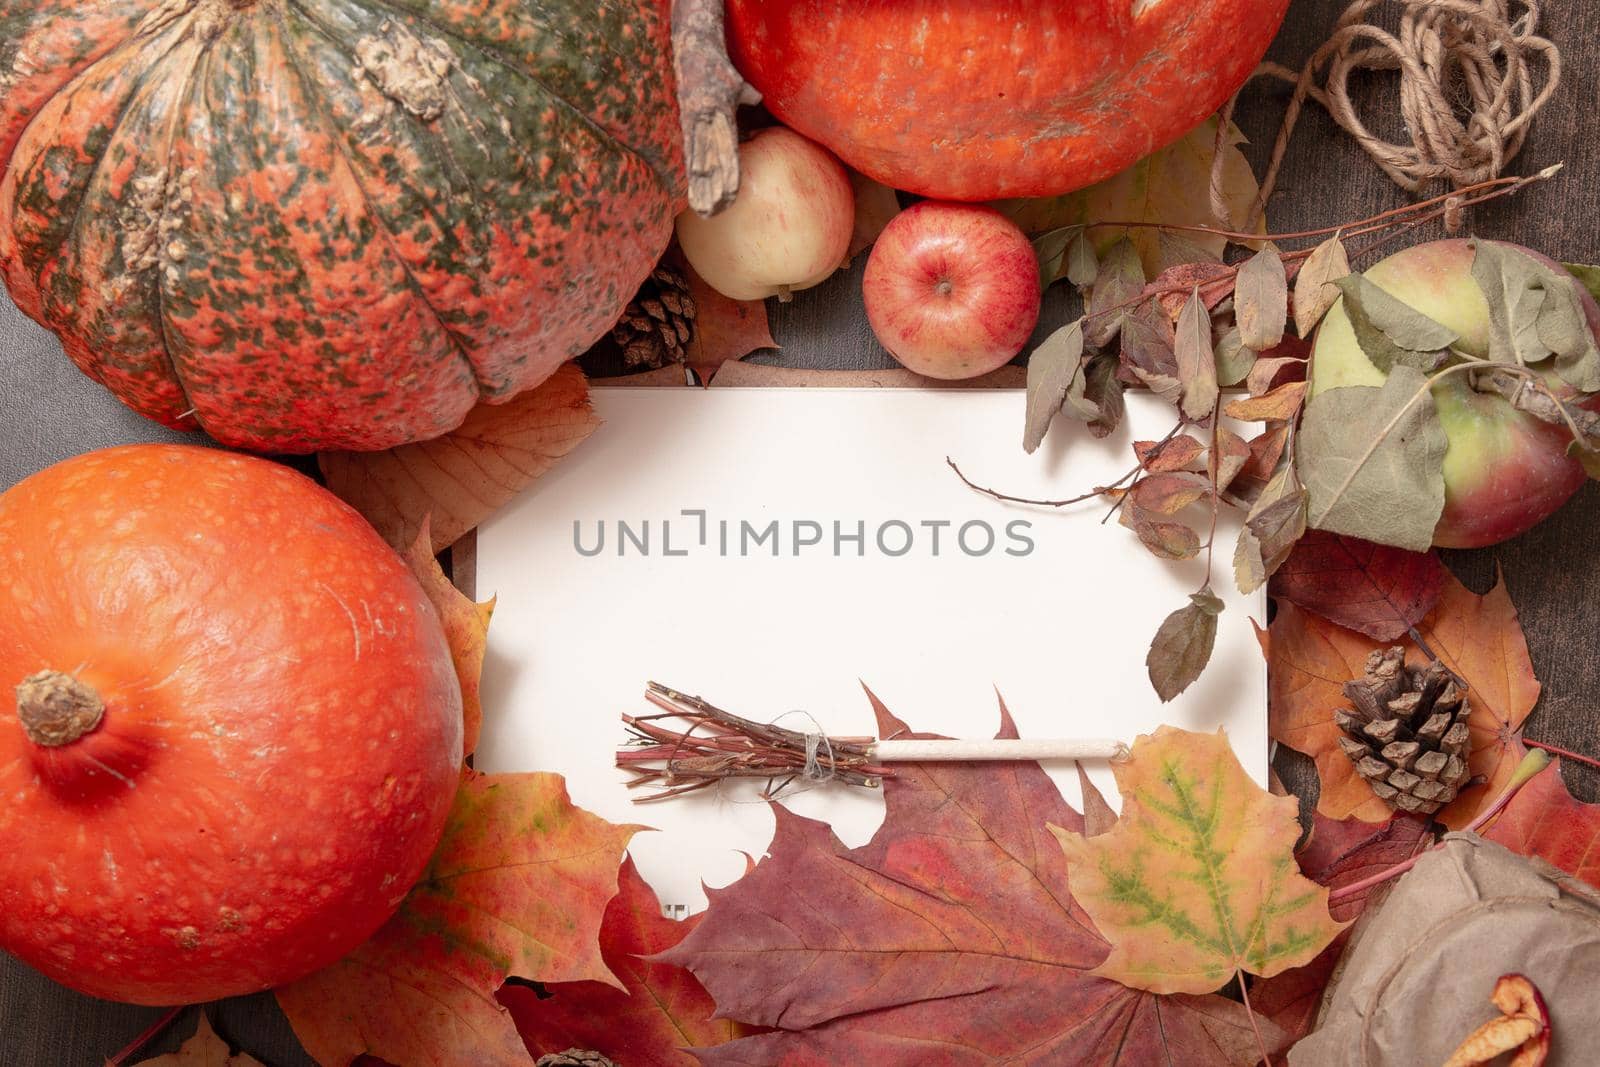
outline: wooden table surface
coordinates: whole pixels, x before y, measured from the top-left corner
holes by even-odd
[[[1449,566],[1476,590],[1489,587],[1499,566],[1520,609],[1544,695],[1526,730],[1530,736],[1582,751],[1600,753],[1600,718],[1590,708],[1600,685],[1600,633],[1591,632],[1590,602],[1600,602],[1600,554],[1589,539],[1600,526],[1600,490],[1591,483],[1561,512],[1523,538],[1491,550],[1446,553]],[[1544,30],[1562,50],[1566,68],[1559,94],[1538,120],[1515,170],[1524,174],[1558,161],[1567,165],[1560,181],[1472,214],[1468,226],[1485,237],[1518,241],[1566,261],[1600,262],[1600,106],[1600,6],[1588,0],[1546,0]],[[138,419],[70,368],[53,339],[27,322],[0,295],[0,488],[65,456],[122,441],[161,439],[165,432]],[[158,1010],[98,1002],[55,986],[8,957],[0,955],[0,1067],[72,1067],[102,1062],[162,1013]],[[1270,214],[1277,231],[1332,224],[1401,204],[1406,198],[1316,108],[1310,108],[1296,133]],[[762,360],[809,367],[868,368],[892,364],[870,335],[860,303],[858,266],[773,312],[774,331],[784,352]],[[221,1001],[207,1008],[219,1033],[273,1067],[310,1065],[269,995]],[[1295,0],[1271,55],[1297,67],[1327,34],[1346,0]],[[1286,91],[1274,84],[1258,83],[1246,92],[1236,119],[1253,143],[1248,150],[1258,167],[1275,135]],[[1279,761],[1280,773],[1304,795],[1316,787],[1305,762],[1291,756]],[[1586,799],[1600,798],[1600,777],[1576,767],[1567,772],[1575,793]],[[146,1052],[171,1050],[195,1025],[192,1011]],[[1067,315],[1061,292],[1052,292],[1045,327],[1056,325]],[[1376,107],[1392,106],[1393,92],[1372,95]]]

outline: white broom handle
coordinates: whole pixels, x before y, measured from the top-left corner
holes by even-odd
[[[890,739],[874,742],[871,755],[883,762],[1050,760],[1088,759],[1101,760],[1117,758],[1127,754],[1127,747],[1120,741],[1109,739]]]

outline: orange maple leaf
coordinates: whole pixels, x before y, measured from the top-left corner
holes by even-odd
[[[1458,830],[1503,789],[1525,753],[1520,730],[1541,692],[1516,611],[1502,580],[1480,597],[1451,576],[1447,576],[1438,605],[1416,628],[1443,663],[1468,683],[1471,705],[1469,767],[1479,783],[1465,790],[1437,816],[1448,827]],[[1269,668],[1269,725],[1272,738],[1315,759],[1321,781],[1318,811],[1330,818],[1384,821],[1392,811],[1374,794],[1337,746],[1338,729],[1332,713],[1348,704],[1341,689],[1344,683],[1361,675],[1367,654],[1383,645],[1283,602],[1270,629]],[[1414,665],[1425,661],[1424,653],[1413,647],[1407,657]]]
[[[529,1056],[509,1014],[494,994],[510,975],[546,982],[618,982],[602,958],[599,935],[603,914],[618,885],[618,863],[636,827],[614,825],[571,804],[562,777],[552,774],[483,775],[466,772],[442,840],[428,868],[392,920],[346,959],[277,991],[278,1000],[306,1051],[325,1067],[343,1067],[365,1053],[395,1064],[469,1063],[479,1067],[527,1067]]]
[[[1107,833],[1094,837],[1051,826],[1067,857],[1073,893],[1113,949],[1093,973],[1158,993],[1207,993],[1220,988],[1240,970],[1267,977],[1311,961],[1343,928],[1328,915],[1328,891],[1300,874],[1293,851],[1300,832],[1295,798],[1271,795],[1249,779],[1221,731],[1208,735],[1165,726],[1136,740],[1129,757],[1111,764],[1124,803],[1121,816]]]
[[[591,434],[600,423],[591,406],[586,378],[576,364],[564,364],[544,383],[503,403],[477,405],[456,430],[435,439],[374,453],[328,452],[319,454],[318,463],[329,489],[354,507],[397,549],[404,550],[430,515],[433,551],[442,551],[517,495]]]
[[[487,643],[487,633],[495,605],[495,599],[482,603],[475,603],[461,592],[444,574],[433,552],[429,518],[424,518],[422,525],[405,558],[439,616],[453,659],[461,690],[464,719],[464,759],[475,751],[482,725],[481,674]]]

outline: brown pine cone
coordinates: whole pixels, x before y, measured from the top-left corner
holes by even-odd
[[[1335,712],[1335,719],[1344,734],[1337,741],[1376,794],[1400,811],[1430,815],[1452,802],[1469,776],[1468,759],[1470,706],[1466,692],[1442,663],[1434,662],[1418,670],[1405,666],[1403,649],[1396,647],[1370,653],[1362,677],[1346,683],[1343,690],[1353,707]]]
[[[660,264],[647,279],[612,330],[611,338],[621,350],[624,367],[629,370],[653,369],[671,362],[684,362],[688,343],[692,339],[697,308],[689,291],[687,278],[672,266]]]
[[[534,1067],[620,1067],[613,1061],[598,1052],[575,1049],[570,1049],[564,1052],[543,1055],[537,1061]]]

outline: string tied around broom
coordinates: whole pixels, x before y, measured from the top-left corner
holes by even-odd
[[[832,746],[821,725],[810,713],[800,709],[793,709],[780,716],[775,723],[794,715],[804,716],[815,729],[805,734],[805,763],[801,773],[806,780],[819,785],[827,782],[834,777]],[[823,759],[819,759],[819,752],[824,754]]]

